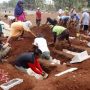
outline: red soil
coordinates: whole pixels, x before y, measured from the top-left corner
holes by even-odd
[[[12,41],[11,43],[12,47],[12,51],[8,54],[8,62],[6,62],[2,64],[0,64],[0,68],[6,70],[4,71],[9,73],[9,77],[10,79],[17,78],[21,78],[25,81],[21,84],[16,86],[9,90],[90,90],[90,59],[88,59],[88,60],[81,63],[74,64],[68,65],[70,66],[63,65],[59,65],[55,66],[49,65],[45,63],[42,64],[43,69],[49,74],[49,77],[47,79],[43,80],[37,80],[33,77],[29,76],[26,74],[18,70],[14,67],[12,63],[18,55],[19,55],[24,52],[31,51],[32,51],[32,45],[34,38],[31,34],[25,33],[24,38],[24,40],[19,41],[15,40],[17,41]],[[32,28],[33,32],[38,33],[42,33],[44,35],[48,42],[51,42],[52,40],[52,36],[50,28],[46,25],[44,25],[39,28],[35,27]],[[66,62],[71,60],[72,59],[62,55],[60,55],[56,53],[53,52],[53,47],[49,46],[50,50],[51,50],[51,54],[53,58],[57,58],[57,59],[61,60],[61,63]],[[65,70],[71,67],[77,67],[78,69],[77,71],[70,73],[64,75],[59,77],[55,77],[55,73],[56,74]],[[72,41],[71,39],[72,44],[73,44],[77,45],[81,47],[85,46],[82,42],[82,45],[80,42],[80,45],[78,40]],[[62,47],[58,45],[57,44],[57,48],[62,48],[60,49],[64,48]],[[4,82],[0,82],[1,85]],[[66,44],[67,45],[66,41],[64,44],[64,45]]]

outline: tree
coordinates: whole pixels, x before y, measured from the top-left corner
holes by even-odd
[[[30,8],[34,9],[38,7],[39,7],[43,10],[49,10],[47,11],[52,10],[58,10],[60,8],[64,9],[66,7],[70,7],[68,8],[74,7],[79,8],[79,9],[83,7],[85,7],[87,2],[88,2],[89,4],[90,0],[52,0],[54,1],[54,5],[49,5],[48,3],[48,5],[44,3],[46,1],[44,0],[23,0],[24,2],[24,6],[26,9],[30,9]],[[3,6],[10,7],[14,8],[18,0],[10,0],[9,3],[5,3],[4,1]]]

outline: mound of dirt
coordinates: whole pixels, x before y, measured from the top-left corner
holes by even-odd
[[[26,74],[18,70],[14,67],[13,62],[17,56],[18,56],[22,53],[26,52],[31,51],[33,50],[33,46],[32,45],[34,38],[31,34],[27,33],[25,33],[23,37],[25,38],[22,40],[16,40],[11,41],[12,50],[11,51],[8,55],[7,59],[8,61],[4,63],[0,63],[0,68],[6,71],[7,73],[8,71],[9,79],[18,78],[20,78],[24,80],[21,84],[16,86],[9,90],[21,90],[19,89],[24,90],[90,90],[90,59],[88,59],[88,60],[81,63],[73,64],[72,64],[68,66],[65,64],[62,65],[52,66],[53,65],[49,66],[48,64],[44,63],[43,64],[41,63],[42,68],[49,74],[49,77],[47,79],[43,80],[37,80],[33,77],[29,76]],[[35,34],[41,33],[46,38],[48,42],[51,42],[53,38],[52,35],[52,33],[48,25],[43,25],[39,27],[33,27],[32,29]],[[57,53],[53,52],[53,45],[51,48],[49,45],[49,49],[50,47],[52,57],[57,59],[61,61],[61,64],[64,62],[67,62],[71,60],[71,58],[66,57],[68,56],[63,56],[61,53],[61,55]],[[70,73],[68,73],[62,76],[58,77],[55,76],[55,74],[56,74],[63,71],[69,69],[67,68],[71,68],[72,67],[77,67],[78,69],[77,71]],[[74,43],[76,44],[81,46],[79,47],[84,47],[80,45],[82,44],[78,44],[77,40],[74,41],[76,42],[71,41],[73,45]],[[65,47],[60,47],[58,44],[57,48],[61,48],[61,49]],[[0,84],[5,83],[0,81]],[[68,45],[67,44],[66,41],[64,44]],[[84,46],[85,48],[85,45]],[[67,49],[67,46],[66,47]]]

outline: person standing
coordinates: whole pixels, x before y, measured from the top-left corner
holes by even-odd
[[[90,16],[88,12],[86,11],[88,10],[84,10],[82,16],[81,20],[80,21],[81,25],[83,25],[83,29],[86,35],[87,33],[88,35],[88,29],[90,21]]]
[[[40,8],[37,8],[36,15],[36,23],[39,28],[41,21],[41,13]]]
[[[18,1],[14,11],[14,16],[15,16],[17,21],[25,21],[26,20],[25,13],[23,7],[23,1],[19,0],[21,1]]]

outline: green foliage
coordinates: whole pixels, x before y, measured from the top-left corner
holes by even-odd
[[[70,7],[68,8],[75,7],[79,9],[79,10],[83,7],[85,6],[85,2],[87,1],[83,0],[53,0],[55,5],[54,6],[52,5],[48,5],[44,4],[44,1],[46,0],[24,0],[24,7],[27,9],[33,8],[34,9],[38,7],[39,7],[44,10],[49,10],[47,11],[52,10],[57,10],[61,8],[64,9],[66,7]],[[3,6],[8,7],[13,7],[14,8],[18,0],[10,0],[9,3],[5,3],[4,1]],[[87,0],[89,1],[90,1],[90,0]]]
[[[68,8],[75,7],[81,9],[84,5],[84,0],[54,0],[55,2],[55,6],[58,11],[59,8],[63,8],[64,9],[66,7],[70,7]]]
[[[88,1],[88,7],[90,7],[90,0],[86,0]]]

